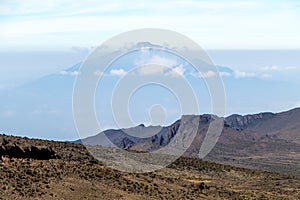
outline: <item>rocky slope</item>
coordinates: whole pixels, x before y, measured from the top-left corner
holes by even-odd
[[[89,153],[83,145],[70,143],[40,140],[0,135],[2,145],[10,144],[19,146],[20,148],[24,149],[28,146],[44,147],[52,150],[57,157],[48,159],[20,158],[14,154],[7,155],[7,151],[0,154],[0,199],[108,199],[121,199],[125,200],[138,199],[184,199],[300,199],[300,179],[295,177],[265,172],[257,170],[252,170],[228,166],[206,162],[198,159],[184,158],[182,157],[172,164],[163,169],[149,173],[128,173],[117,171],[105,166],[99,161],[94,159]],[[114,155],[118,155],[118,149],[99,147],[107,156]]]
[[[210,161],[237,166],[260,169],[300,176],[300,108],[280,113],[262,113],[244,116],[238,115],[232,115],[224,119],[224,127],[216,145],[209,155],[205,159]],[[148,127],[140,126],[129,129],[109,130],[94,136],[81,140],[75,141],[75,143],[81,143],[92,145],[101,144],[104,134],[114,144],[120,148],[137,150],[142,151],[152,151],[157,150],[169,144],[178,133],[179,127],[184,125],[184,128],[187,132],[194,127],[198,127],[197,133],[190,147],[185,154],[185,156],[193,157],[197,157],[210,123],[214,120],[211,115],[203,115],[199,116],[188,116],[190,120],[185,120],[183,124],[181,119],[167,127]],[[150,132],[155,128],[159,131],[153,136],[140,138],[133,136]]]

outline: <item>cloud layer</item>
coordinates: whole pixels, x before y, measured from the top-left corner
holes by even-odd
[[[153,27],[169,29],[183,33],[211,48],[299,48],[300,44],[298,38],[300,31],[298,24],[300,2],[291,0],[287,1],[255,0],[238,1],[234,0],[224,2],[220,0],[204,1],[188,0],[190,1],[177,0],[173,1],[169,0],[143,2],[134,0],[129,3],[119,0],[111,2],[90,0],[82,2],[73,0],[61,1],[57,0],[45,1],[27,0],[29,1],[5,0],[0,3],[0,14],[5,17],[0,20],[1,33],[0,31],[0,41],[2,48],[16,46],[55,46],[94,45],[111,36],[124,31],[138,28]]]

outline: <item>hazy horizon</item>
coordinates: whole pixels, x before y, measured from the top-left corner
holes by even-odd
[[[73,86],[76,76],[80,74],[78,66],[72,66],[84,61],[93,50],[111,37],[130,30],[153,27],[173,30],[188,37],[200,45],[207,53],[215,65],[219,66],[219,72],[223,82],[226,96],[226,116],[233,114],[250,114],[262,112],[280,112],[300,106],[300,65],[300,40],[299,11],[300,5],[298,1],[236,1],[223,2],[219,0],[209,1],[177,1],[146,2],[134,1],[130,5],[120,1],[108,2],[96,1],[97,6],[90,6],[91,1],[83,3],[70,0],[63,3],[59,1],[45,2],[30,0],[29,2],[15,1],[3,1],[0,5],[0,64],[1,68],[0,79],[0,131],[16,135],[64,140],[77,138],[72,111],[72,98]],[[153,52],[149,54],[144,53],[121,60],[108,68],[106,72],[97,72],[97,76],[104,74],[105,87],[96,91],[96,110],[98,119],[103,123],[103,129],[118,128],[109,109],[110,105],[108,97],[112,95],[113,86],[134,67],[144,62],[158,62],[170,67],[171,71],[179,74],[188,81],[196,92],[200,112],[196,111],[192,114],[212,113],[210,98],[202,78],[215,76],[210,70],[201,77],[181,60],[160,52]],[[181,116],[180,105],[171,92],[155,86],[136,93],[133,97],[128,109],[132,111],[132,118],[135,124],[157,124],[159,120],[154,122],[150,115],[161,118],[159,109],[151,114],[150,110],[154,104],[164,105],[166,116],[165,124],[170,124]]]

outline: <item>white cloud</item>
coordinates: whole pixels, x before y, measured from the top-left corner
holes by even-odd
[[[153,64],[162,65],[166,67],[171,67],[175,66],[179,64],[177,61],[177,60],[170,58],[157,55],[154,55],[149,58],[143,59],[141,59],[135,60],[135,64],[136,66],[148,64]]]
[[[137,67],[135,71],[131,72],[129,72],[133,75],[141,76],[150,75],[155,75],[170,76],[175,78],[184,76],[185,68],[184,69],[184,64],[181,64],[175,67],[167,67],[159,65],[151,64],[147,65],[144,65]],[[121,68],[119,69],[111,69],[108,75],[115,76],[123,76],[129,73],[125,70]],[[99,70],[98,70],[94,72],[94,75],[98,76],[105,75],[104,73]]]
[[[159,65],[147,65],[145,66],[140,66],[138,70],[138,74],[141,75],[163,75],[166,69],[166,67]]]
[[[245,72],[237,70],[235,70],[234,73],[235,78],[240,78],[255,77],[256,75],[256,74],[252,72]]]
[[[175,67],[170,70],[171,71],[166,72],[166,75],[173,77],[183,77],[184,75],[185,69],[183,64],[179,64],[181,65]]]
[[[222,77],[227,77],[232,76],[232,74],[228,72],[219,72],[219,75]]]
[[[123,76],[127,74],[127,72],[123,69],[113,69],[110,71],[110,75],[119,76]]]
[[[154,27],[174,30],[187,35],[209,48],[277,48],[299,48],[298,36],[300,31],[298,24],[299,14],[298,10],[299,4],[288,1],[284,3],[270,3],[255,1],[239,1],[235,0],[227,1],[203,1],[189,0],[161,1],[141,2],[137,0],[133,0],[130,5],[119,0],[111,2],[91,0],[82,2],[69,0],[63,1],[55,0],[47,1],[25,0],[27,1],[7,0],[0,3],[0,14],[12,16],[13,20],[9,17],[5,17],[0,23],[1,30],[0,35],[0,41],[2,48],[13,44],[17,46],[37,44],[43,45],[48,44],[55,46],[62,45],[96,44],[112,35],[128,30],[139,28]],[[30,16],[23,17],[24,13]],[[200,30],[194,27],[202,27]],[[263,40],[266,36],[269,40]],[[221,36],[217,33],[222,32]],[[223,28],[226,23],[226,29]]]
[[[48,13],[56,16],[59,15],[72,15],[89,13],[96,12],[112,12],[118,10],[123,9],[121,3],[117,1],[111,2],[104,2],[93,0],[86,0],[85,3],[72,0],[64,0],[63,2],[60,0],[43,1],[35,0],[27,0],[26,2],[17,0],[10,0],[5,2],[5,1],[0,4],[0,10],[3,15],[20,15],[33,14]],[[95,4],[99,4],[96,7]]]
[[[298,107],[300,107],[300,101],[296,102],[295,106]]]
[[[81,73],[78,71],[61,71],[60,74],[62,75],[75,76],[79,75]]]
[[[288,6],[293,10],[285,9],[278,9],[282,5],[278,3],[272,5],[264,3],[247,1],[246,2],[230,1],[225,3],[220,1],[171,1],[142,3],[139,1],[135,1],[129,5],[118,0],[116,5],[110,5],[106,2],[93,2],[102,6],[89,6],[96,4],[88,3],[78,3],[73,1],[61,2],[54,0],[53,3],[40,3],[37,1],[29,0],[25,2],[19,0],[18,3],[1,3],[0,12],[1,14],[5,13],[11,15],[28,13],[34,15],[31,17],[18,18],[12,21],[3,21],[0,26],[2,27],[1,36],[12,38],[16,35],[21,36],[34,34],[45,33],[46,38],[51,38],[53,42],[65,42],[62,38],[78,34],[80,40],[70,40],[78,45],[86,38],[82,36],[83,30],[91,36],[90,31],[113,31],[112,35],[122,31],[136,28],[151,27],[165,28],[178,31],[184,34],[188,34],[194,39],[205,42],[204,46],[212,48],[215,46],[228,48],[243,47],[253,47],[257,46],[261,48],[266,47],[299,47],[298,37],[300,28],[296,26],[299,14],[294,9],[298,6]],[[99,33],[87,39],[99,42]],[[22,37],[15,43],[19,42],[32,44],[32,41],[27,41]],[[138,16],[129,14],[131,10],[136,10]],[[276,12],[265,12],[266,7],[268,10],[272,9]],[[223,35],[212,34],[222,31]],[[58,35],[49,36],[49,33],[57,33]],[[40,37],[29,37],[33,40],[35,40]],[[97,10],[107,6],[107,8],[101,11]],[[139,14],[142,13],[149,13],[150,10],[154,14]],[[268,36],[268,41],[261,39]],[[260,30],[258,31],[252,31],[250,36],[249,30]],[[195,29],[195,26],[204,28],[199,29]],[[226,30],[223,28],[225,23],[227,26]],[[48,39],[42,41],[50,43]],[[101,24],[101,26],[95,26],[95,24]],[[109,16],[104,14],[110,12]],[[258,7],[259,9],[251,10]],[[278,23],[271,23],[274,21]]]
[[[210,70],[206,72],[200,72],[196,75],[199,77],[206,78],[210,78],[218,76],[223,77],[227,77],[232,76],[232,74],[228,72],[218,72],[220,73]]]
[[[156,56],[154,56],[150,59],[150,63],[155,63],[166,66],[167,67],[172,67],[178,64],[176,60],[174,59],[172,59],[168,58],[155,55]]]
[[[297,69],[297,67],[291,66],[284,67],[280,67],[275,65],[271,66],[266,66],[261,68],[261,70],[266,71],[280,71],[293,70]]]
[[[149,64],[151,65],[140,66],[137,71],[136,75],[158,75],[169,76],[175,78],[184,77],[185,70],[184,64],[180,64],[174,67],[167,67],[159,65]]]
[[[205,78],[209,78],[217,76],[217,73],[213,71],[209,70],[210,71],[204,72],[201,73],[200,71],[199,76]]]
[[[179,77],[184,75],[185,70],[184,65],[186,64],[180,63],[176,60],[178,59],[156,55],[149,56],[149,54],[142,58],[143,59],[138,59],[134,61],[135,66],[139,67],[138,70],[137,75],[162,75],[174,77]]]

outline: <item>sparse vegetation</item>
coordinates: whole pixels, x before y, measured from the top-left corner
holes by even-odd
[[[300,179],[295,177],[265,172],[222,165],[191,158],[181,158],[166,168],[153,172],[136,174],[117,171],[105,166],[100,162],[92,157],[83,145],[63,142],[58,142],[23,138],[1,135],[0,143],[16,144],[21,146],[30,146],[28,145],[51,147],[59,157],[53,159],[41,160],[30,158],[17,158],[5,155],[1,155],[0,166],[0,199],[297,199],[300,195]],[[101,147],[96,147],[104,151],[119,151]]]

